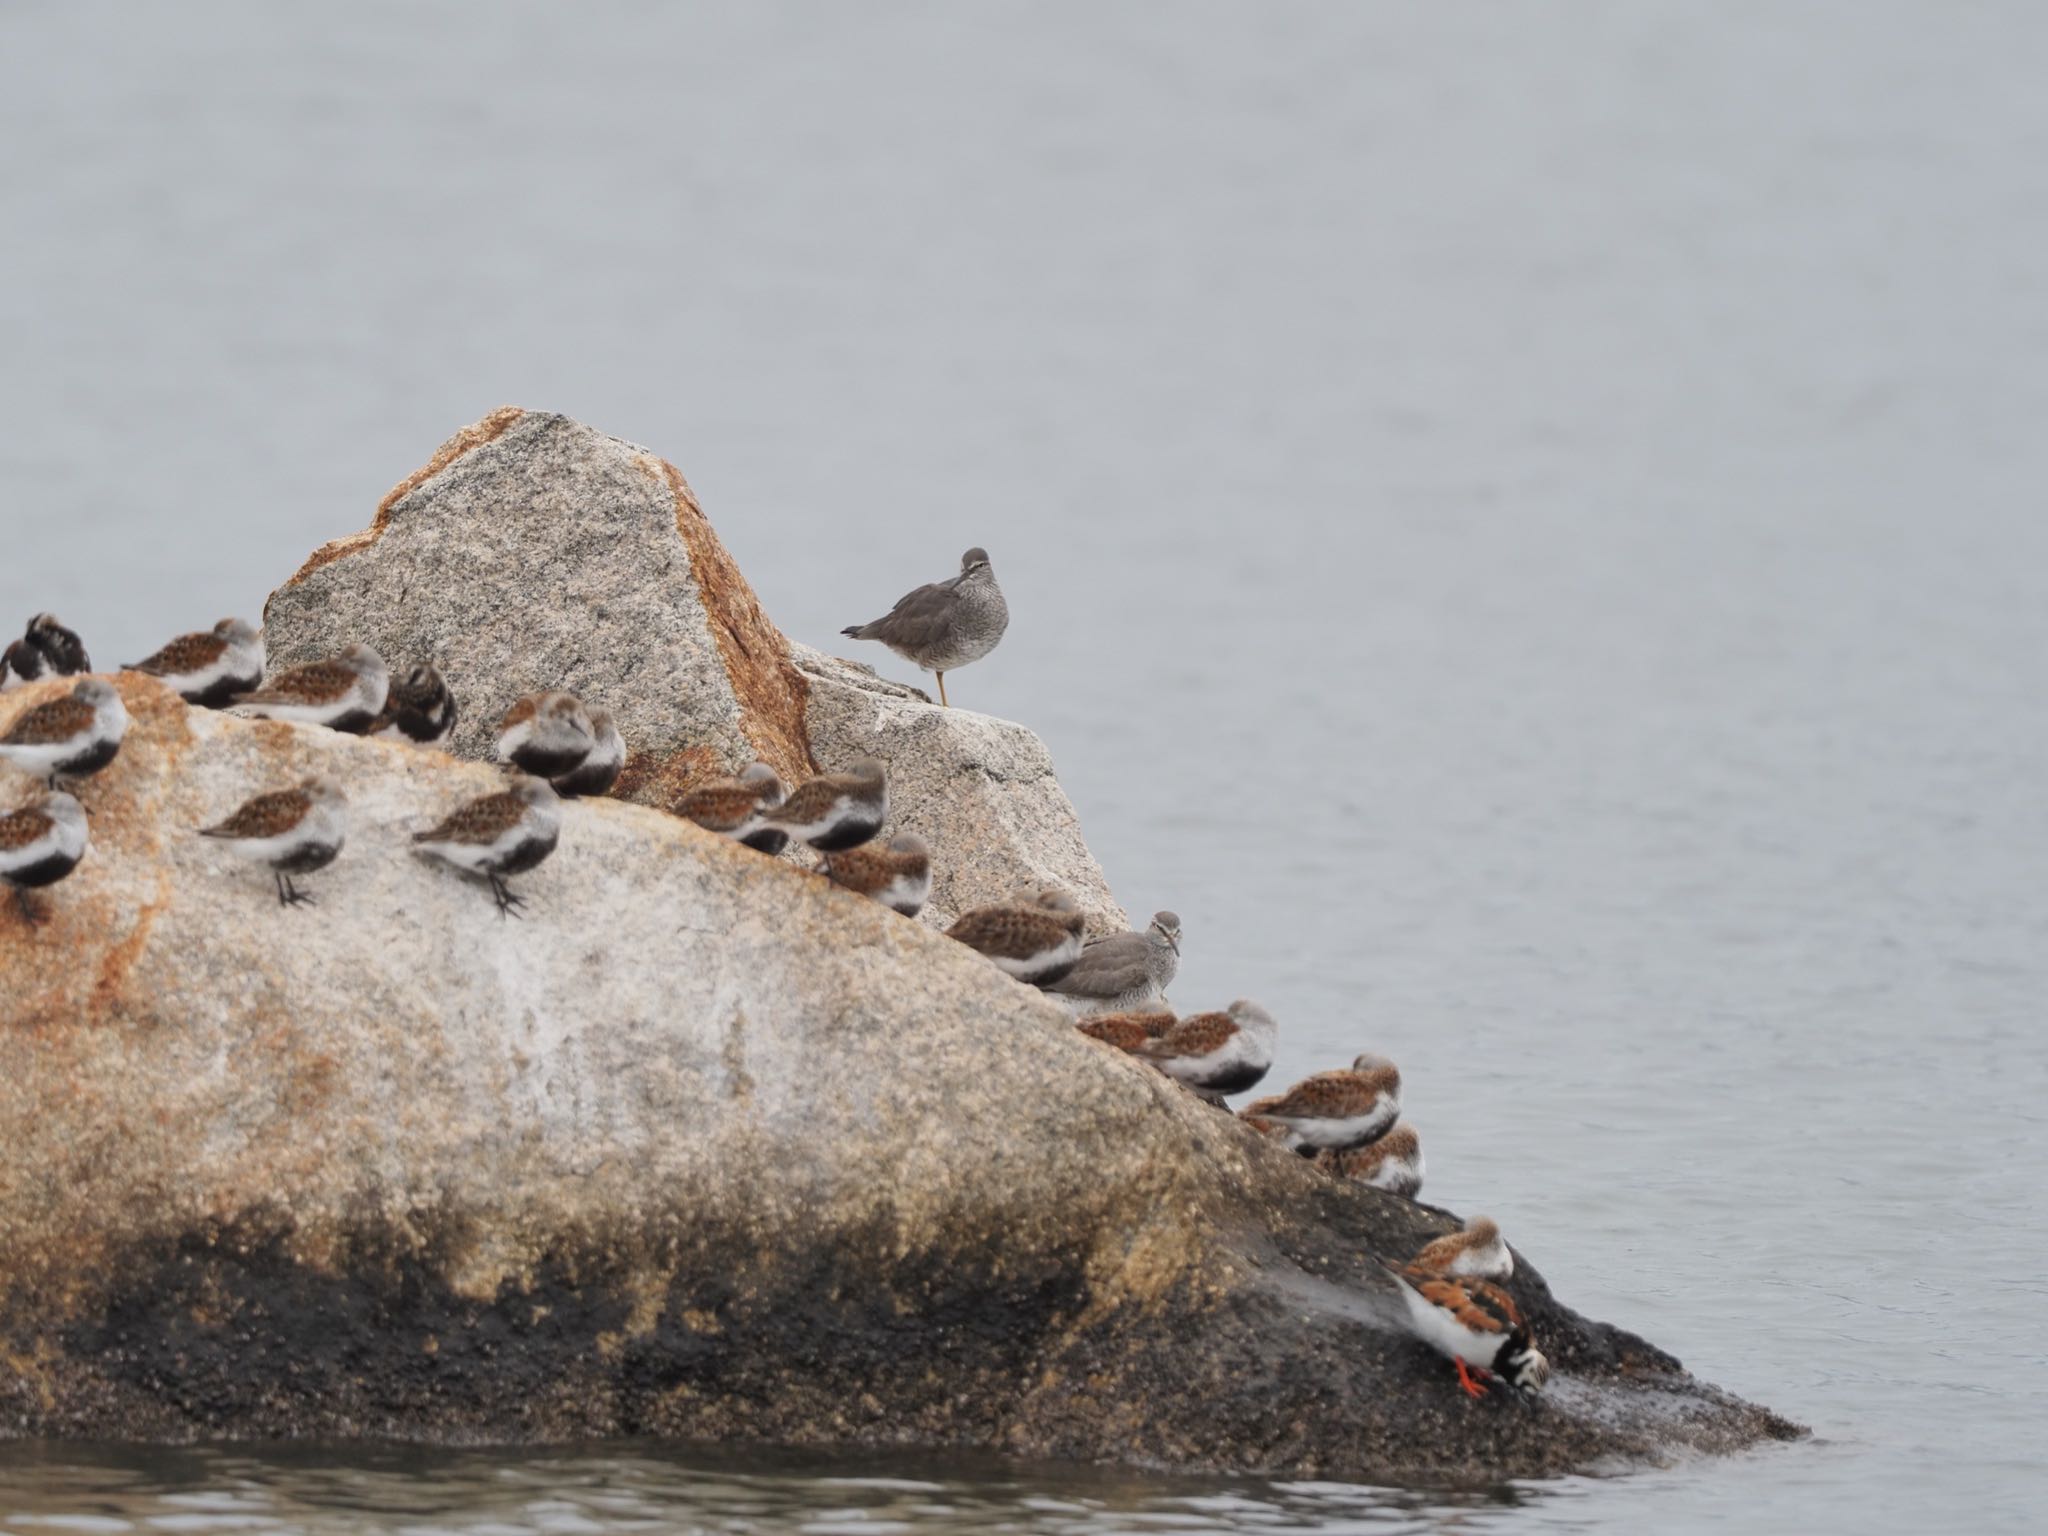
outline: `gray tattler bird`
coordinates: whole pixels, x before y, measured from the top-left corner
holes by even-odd
[[[985,549],[969,548],[962,557],[960,574],[944,581],[920,586],[899,599],[888,615],[866,624],[847,627],[841,633],[852,638],[879,640],[909,662],[936,675],[942,706],[947,704],[944,674],[985,657],[994,649],[1007,628],[1008,610]]]
[[[1156,913],[1147,929],[1112,935],[1087,946],[1070,970],[1043,989],[1081,1016],[1130,1011],[1160,1000],[1177,972],[1181,926],[1178,916],[1168,910]]]

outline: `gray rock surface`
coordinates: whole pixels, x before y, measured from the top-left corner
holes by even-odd
[[[1008,898],[1026,886],[1053,881],[1072,890],[1096,933],[1125,926],[1041,741],[1021,725],[935,705],[865,668],[789,642],[763,612],[677,470],[650,452],[561,416],[506,408],[459,432],[381,502],[371,527],[321,547],[269,600],[265,614],[272,670],[329,654],[354,639],[372,643],[397,669],[430,660],[444,672],[462,710],[454,751],[470,758],[490,757],[496,720],[520,693],[564,687],[611,709],[629,749],[617,796],[667,807],[692,785],[764,758],[790,784],[872,754],[891,766],[893,830],[916,831],[933,845],[937,867],[927,923],[942,926],[967,907]]]
[[[1082,834],[1074,808],[1058,781],[1051,756],[1040,739],[1021,725],[958,708],[941,708],[916,690],[888,682],[865,667],[792,642],[790,656],[808,682],[807,722],[811,749],[820,762],[839,764],[872,754],[890,765],[891,826],[921,833],[933,845],[934,888],[922,920],[943,929],[965,910],[1011,898],[1027,888],[1053,884],[1072,892],[1095,934],[1118,931],[1127,925]]]
[[[661,803],[692,781],[739,770],[759,756],[792,781],[810,772],[803,722],[804,683],[789,663],[786,644],[721,545],[678,470],[649,451],[555,414],[505,408],[454,435],[425,466],[384,497],[371,527],[321,547],[265,605],[266,636],[273,671],[329,654],[353,640],[372,644],[398,670],[423,661],[440,667],[461,709],[454,751],[468,757],[490,757],[498,718],[524,692],[565,688],[611,710],[630,751],[620,796]]]
[[[0,1433],[155,1439],[205,1435],[550,1440],[633,1434],[851,1444],[951,1446],[1330,1476],[1505,1478],[1748,1445],[1795,1429],[1692,1379],[1652,1346],[1563,1309],[1523,1255],[1513,1284],[1559,1374],[1538,1402],[1466,1401],[1443,1361],[1403,1333],[1378,1258],[1407,1256],[1452,1218],[1318,1173],[1119,1053],[1078,1036],[1055,1005],[919,923],[653,810],[613,801],[568,803],[556,855],[519,881],[527,917],[504,922],[480,888],[411,854],[408,833],[498,782],[494,770],[405,746],[189,709],[152,680],[119,679],[133,723],[121,757],[89,784],[93,847],[37,927],[0,915]],[[346,786],[353,823],[339,862],[306,880],[317,909],[280,909],[267,880],[192,833],[251,794],[318,771]],[[0,727],[60,687],[45,683],[0,700]]]

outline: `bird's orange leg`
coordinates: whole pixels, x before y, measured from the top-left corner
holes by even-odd
[[[1461,1358],[1453,1357],[1462,1388],[1468,1396],[1476,1399],[1486,1395],[1487,1388],[1472,1376],[1467,1368],[1466,1362]]]

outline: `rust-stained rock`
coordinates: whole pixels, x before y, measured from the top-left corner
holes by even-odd
[[[713,773],[736,771],[758,756],[791,780],[812,770],[804,720],[805,680],[676,469],[651,452],[561,416],[506,407],[457,433],[380,503],[371,527],[322,546],[266,604],[266,639],[273,669],[315,659],[356,640],[371,644],[398,667],[431,660],[445,675],[461,710],[454,750],[469,757],[489,757],[497,718],[522,692],[565,687],[610,708],[641,771],[626,778],[626,791],[651,800],[682,766],[709,762]]]
[[[923,925],[645,807],[604,800],[566,805],[559,851],[518,883],[526,920],[501,921],[485,891],[410,854],[408,833],[497,781],[493,769],[406,747],[188,709],[153,681],[120,679],[133,724],[121,757],[84,787],[94,843],[74,875],[48,892],[45,927],[0,914],[0,1433],[170,1439],[206,1435],[542,1440],[637,1434],[848,1444],[940,1445],[1363,1478],[1423,1474],[1491,1479],[1747,1444],[1791,1427],[1692,1379],[1649,1345],[1560,1308],[1524,1256],[1512,1281],[1559,1373],[1540,1401],[1465,1400],[1445,1363],[1406,1335],[1376,1258],[1408,1255],[1450,1218],[1324,1175],[1071,1027],[1059,1009]],[[304,882],[317,908],[280,909],[268,880],[193,833],[250,794],[318,771],[346,786],[353,820],[341,859]],[[0,726],[56,688],[47,683],[0,700]]]

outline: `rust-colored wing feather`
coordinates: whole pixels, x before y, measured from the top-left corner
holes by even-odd
[[[36,808],[30,807],[17,810],[0,817],[0,851],[10,852],[29,846],[49,833],[55,824],[51,817]]]
[[[527,810],[526,802],[515,792],[500,792],[467,802],[430,830],[414,834],[414,842],[444,842],[486,845],[494,842],[521,819]]]
[[[522,722],[532,720],[536,715],[541,694],[528,694],[517,699],[500,720],[499,727],[500,734],[510,730]]]
[[[227,641],[219,635],[208,632],[198,632],[179,636],[142,661],[127,669],[154,676],[181,675],[199,671],[217,662],[227,647]]]
[[[805,825],[825,814],[838,799],[858,791],[858,782],[846,775],[827,775],[808,781],[791,794],[780,806],[767,813],[770,820],[789,825]]]
[[[673,809],[676,814],[712,831],[725,832],[741,826],[754,814],[761,795],[761,786],[736,780],[719,780],[690,791],[675,802]]]
[[[1400,1271],[1424,1298],[1448,1312],[1462,1325],[1475,1331],[1505,1334],[1522,1328],[1522,1318],[1512,1298],[1498,1286],[1484,1280],[1448,1278],[1410,1264]]]
[[[231,839],[262,839],[279,836],[296,827],[306,814],[310,804],[303,791],[287,790],[260,795],[249,800],[223,821],[202,830],[204,836]]]
[[[1202,1057],[1220,1049],[1238,1032],[1238,1026],[1226,1013],[1212,1012],[1185,1016],[1143,1050],[1143,1054],[1161,1057]]]
[[[22,715],[2,740],[13,745],[45,745],[64,742],[89,729],[95,718],[94,707],[70,694],[39,705]]]
[[[304,665],[284,672],[263,687],[239,696],[237,702],[302,704],[321,703],[341,697],[357,680],[357,674],[339,663],[323,661]]]

